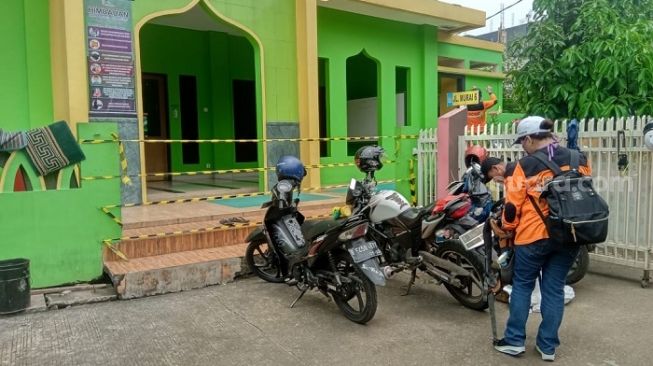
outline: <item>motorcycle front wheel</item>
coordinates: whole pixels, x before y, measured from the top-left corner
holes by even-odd
[[[377,295],[375,286],[362,272],[355,264],[349,254],[344,252],[336,254],[336,268],[343,280],[341,285],[337,286],[337,290],[331,293],[335,303],[347,319],[360,324],[364,324],[370,321],[374,317],[377,307]]]
[[[255,242],[250,242],[246,250],[245,257],[246,262],[251,271],[260,278],[268,282],[275,283],[280,283],[284,282],[280,266],[279,260],[275,252],[270,248],[266,242],[262,241],[257,241]]]
[[[484,270],[483,257],[478,253],[474,251],[467,251],[462,244],[457,240],[450,240],[441,244],[436,251],[435,255],[439,257],[450,261],[465,269],[471,273],[470,277],[460,279],[464,286],[460,288],[451,284],[445,283],[443,284],[453,297],[464,306],[473,310],[482,311],[488,307],[488,303],[483,294],[483,276]]]

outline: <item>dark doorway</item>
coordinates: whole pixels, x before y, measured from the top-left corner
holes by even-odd
[[[329,137],[328,104],[327,92],[328,76],[328,60],[324,58],[318,58],[318,97],[319,119],[319,134],[320,138],[324,138]],[[327,141],[320,141],[320,156],[325,157],[329,156],[329,146]]]
[[[233,80],[233,102],[235,139],[257,139],[256,112],[256,94],[254,81],[248,80]],[[235,156],[236,162],[253,162],[257,161],[257,144],[255,143],[237,143],[235,147]]]
[[[185,140],[195,140],[199,139],[198,115],[197,86],[197,81],[195,76],[181,75],[179,79],[180,91],[180,105],[181,127],[181,137]],[[183,164],[199,164],[199,143],[184,143],[182,146],[182,158]]]
[[[143,73],[142,78],[143,104],[144,122],[144,136],[146,140],[159,139],[168,139],[168,120],[167,81],[166,75],[160,74]],[[170,171],[169,160],[169,149],[167,143],[146,143],[144,147],[145,159],[145,168],[147,173],[157,173]],[[148,181],[164,180],[170,177],[147,177]]]

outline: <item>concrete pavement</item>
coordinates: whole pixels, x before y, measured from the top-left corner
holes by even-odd
[[[307,294],[293,310],[287,307],[298,293],[295,288],[265,283],[253,277],[226,285],[161,296],[88,305],[53,311],[0,318],[0,365],[368,365],[535,365],[543,363],[533,349],[539,314],[532,315],[529,322],[527,352],[521,359],[511,359],[492,350],[488,313],[471,311],[457,304],[444,288],[433,286],[423,276],[409,297],[399,296],[408,276],[401,275],[379,291],[379,307],[375,318],[365,327],[345,320],[334,304],[318,293]],[[591,274],[574,287],[578,296],[566,309],[557,364],[595,366],[649,365],[653,363],[653,288],[639,288],[638,272],[623,271],[618,267],[593,263],[591,269],[605,274]],[[503,329],[507,312],[506,304],[498,303],[499,329]]]

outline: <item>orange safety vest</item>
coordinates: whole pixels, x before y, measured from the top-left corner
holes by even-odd
[[[486,110],[494,106],[498,102],[497,99],[496,94],[492,93],[490,96],[490,100],[481,102],[475,105],[468,106],[467,117],[467,127],[485,126],[486,122]]]

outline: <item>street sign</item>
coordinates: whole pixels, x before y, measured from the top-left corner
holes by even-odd
[[[477,89],[472,91],[462,91],[464,92],[447,93],[447,107],[475,104],[479,104],[479,93]]]

